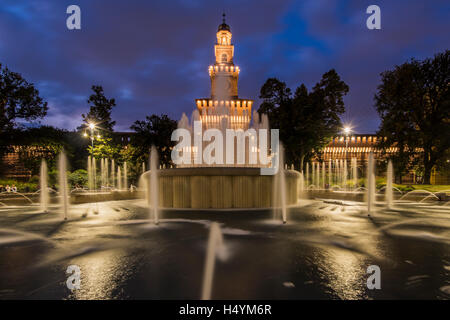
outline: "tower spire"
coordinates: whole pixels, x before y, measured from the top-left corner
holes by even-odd
[[[226,15],[224,11],[222,15],[223,19],[222,17],[223,21],[223,24],[226,24],[225,19]]]

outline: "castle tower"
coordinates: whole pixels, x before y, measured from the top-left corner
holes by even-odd
[[[223,22],[219,26],[216,35],[217,41],[214,47],[215,59],[214,65],[209,66],[209,73],[211,80],[211,94],[210,98],[196,99],[196,104],[201,117],[202,122],[208,127],[215,127],[221,125],[217,123],[219,115],[222,120],[224,116],[227,117],[228,127],[236,129],[241,128],[247,130],[251,117],[251,109],[253,104],[253,100],[247,99],[240,99],[238,96],[238,80],[240,69],[234,63],[234,45],[231,43],[232,35],[230,27],[225,23],[225,14],[223,14]]]

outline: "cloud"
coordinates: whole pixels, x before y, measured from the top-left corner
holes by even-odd
[[[447,16],[440,11],[449,9],[445,1],[437,1],[432,4],[424,1],[378,1],[382,11],[382,31],[369,31],[365,26],[365,10],[370,3],[358,1],[275,1],[271,0],[218,2],[197,0],[163,1],[115,0],[103,1],[77,0],[82,11],[82,30],[68,31],[65,25],[67,1],[54,1],[4,0],[0,5],[0,62],[21,73],[38,87],[42,95],[51,105],[49,116],[42,122],[71,129],[79,125],[82,113],[88,110],[87,99],[94,84],[103,86],[108,97],[114,97],[118,103],[112,114],[117,123],[116,130],[127,130],[134,121],[153,113],[165,113],[174,118],[179,119],[183,111],[189,114],[195,107],[193,99],[209,95],[210,85],[207,68],[213,61],[213,48],[217,28],[224,8],[233,33],[235,48],[235,63],[241,67],[239,94],[243,97],[257,99],[260,87],[268,77],[274,76],[288,83],[293,89],[302,83],[310,87],[320,80],[321,74],[334,67],[351,88],[345,100],[348,111],[344,117],[356,123],[358,132],[374,132],[378,125],[378,118],[373,107],[373,98],[379,79],[379,73],[414,56],[422,59],[445,49],[449,42]]]

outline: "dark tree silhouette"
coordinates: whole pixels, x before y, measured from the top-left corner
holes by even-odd
[[[303,168],[303,162],[315,154],[320,156],[321,149],[327,145],[332,137],[338,133],[341,129],[340,115],[345,111],[343,99],[349,89],[333,68],[323,75],[321,81],[314,86],[310,93],[304,84],[299,85],[292,97],[291,91],[285,83],[273,78],[268,79],[261,89],[260,97],[263,101],[257,112],[268,114],[271,128],[280,128],[280,138],[285,146],[286,159],[298,167]]]
[[[0,63],[0,134],[14,127],[16,123],[16,119],[23,119],[28,121],[38,119],[44,117],[47,113],[48,108],[46,103],[39,95],[39,91],[35,88],[33,84],[29,83],[18,73],[10,71],[7,67],[3,67]]]
[[[111,112],[113,107],[116,106],[115,100],[114,98],[110,99],[106,98],[102,86],[93,85],[91,89],[95,92],[89,98],[87,102],[90,104],[90,111],[86,114],[82,114],[84,124],[79,128],[81,129],[86,128],[88,123],[93,123],[104,131],[103,135],[108,135],[108,133],[112,132],[114,126],[116,122],[111,120]]]
[[[450,50],[438,54],[432,59],[426,59],[422,61],[412,60],[381,74],[381,83],[375,96],[375,106],[382,120],[378,134],[387,137],[383,144],[385,148],[392,147],[397,147],[399,152],[393,159],[396,163],[397,170],[401,171],[407,169],[416,159],[420,160],[419,164],[423,167],[424,176],[423,183],[429,185],[432,168],[442,160],[448,152],[450,145],[450,98],[449,94],[450,78]]]
[[[150,148],[154,144],[158,151],[160,163],[167,165],[171,164],[171,150],[175,143],[171,138],[172,133],[177,127],[177,121],[171,119],[166,115],[160,115],[162,116],[155,115],[147,116],[144,121],[136,121],[130,128],[136,132],[132,137],[130,142],[131,146],[134,150],[133,154],[135,154],[138,158],[134,161],[147,161]]]

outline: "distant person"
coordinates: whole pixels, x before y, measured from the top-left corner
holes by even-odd
[[[5,191],[5,189],[3,185],[0,185],[0,193]]]
[[[14,183],[11,187],[11,191],[13,192],[17,192],[18,190],[16,186],[15,185]]]
[[[6,188],[6,192],[11,192],[11,187],[8,185],[10,184],[6,185],[5,190]]]

